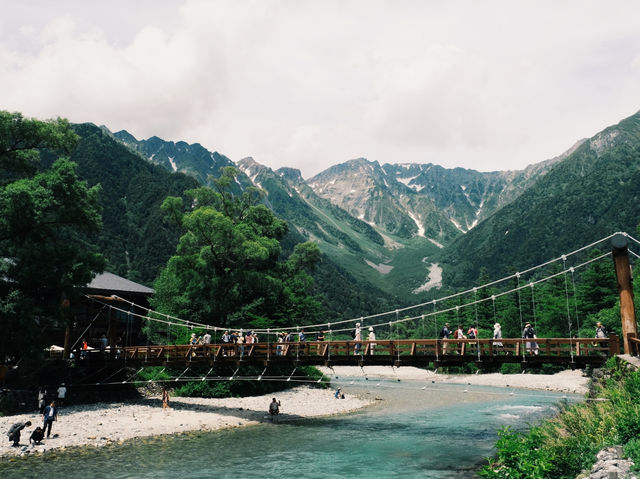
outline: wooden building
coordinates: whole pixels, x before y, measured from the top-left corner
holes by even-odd
[[[142,344],[144,340],[142,332],[143,322],[139,315],[145,315],[149,306],[149,297],[155,292],[152,288],[139,284],[109,272],[105,272],[96,276],[83,290],[83,295],[70,306],[74,317],[74,324],[64,341],[65,354],[68,358],[68,352],[79,348],[85,338],[90,347],[99,348],[103,345],[101,339],[103,335],[107,338],[108,346],[124,346]]]

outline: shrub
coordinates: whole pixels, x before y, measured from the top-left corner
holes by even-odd
[[[500,368],[500,373],[505,374],[517,374],[521,373],[521,367],[519,363],[504,363]]]
[[[626,443],[625,451],[635,462],[640,460],[640,411],[640,405],[637,400],[640,394],[640,373],[630,371],[624,366],[619,366],[612,362],[613,368],[604,370],[605,376],[598,380],[592,378],[593,401],[578,404],[564,408],[557,417],[546,421],[541,425],[533,428],[526,434],[519,434],[506,429],[499,434],[496,458],[480,472],[481,477],[492,478],[544,478],[573,479],[583,469],[589,469],[595,460],[597,452],[605,447]]]
[[[631,439],[624,447],[624,452],[625,456],[629,458],[634,462],[634,466],[632,466],[632,471],[636,472],[640,472],[640,439]]]

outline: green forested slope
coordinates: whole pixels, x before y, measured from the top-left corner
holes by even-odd
[[[198,186],[196,180],[182,174],[172,174],[160,167],[150,164],[99,128],[91,124],[74,125],[74,130],[81,137],[77,147],[69,158],[78,165],[78,175],[91,186],[99,183],[102,187],[100,198],[103,211],[103,229],[95,241],[107,260],[107,270],[132,280],[150,285],[175,249],[178,233],[163,222],[159,206],[167,195],[181,196],[185,190]]]
[[[485,267],[492,279],[507,274],[507,268],[514,265],[520,268],[528,267],[558,256],[617,231],[633,232],[640,221],[640,211],[637,206],[640,199],[640,115],[636,114],[615,126],[608,128],[580,146],[574,153],[558,164],[516,200],[503,208],[445,249],[441,257],[444,264],[445,284],[470,284],[477,277],[480,268]]]

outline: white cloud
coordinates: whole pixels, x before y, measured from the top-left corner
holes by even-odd
[[[615,8],[598,1],[538,2],[444,2],[355,0],[351,1],[268,0],[260,1],[117,1],[106,4],[69,0],[58,2],[28,2],[3,9],[0,31],[0,108],[21,111],[30,116],[47,117],[64,116],[75,122],[90,121],[116,130],[124,128],[140,138],[155,135],[172,140],[196,141],[235,160],[248,156],[272,167],[298,167],[306,178],[333,164],[362,156],[382,162],[428,162],[481,169],[514,169],[555,156],[580,139],[640,109],[640,16],[635,2],[618,2]]]

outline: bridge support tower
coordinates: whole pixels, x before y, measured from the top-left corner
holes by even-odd
[[[627,238],[621,234],[617,234],[612,239],[612,251],[620,298],[620,312],[621,316],[624,351],[628,354],[632,352],[629,343],[629,336],[637,337],[637,325],[635,313],[633,292],[627,245],[628,245]]]

